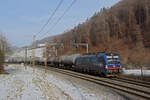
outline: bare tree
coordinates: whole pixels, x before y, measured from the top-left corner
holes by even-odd
[[[3,64],[5,59],[5,55],[7,51],[8,53],[8,45],[7,40],[1,33],[0,35],[0,74],[5,72],[4,69]]]

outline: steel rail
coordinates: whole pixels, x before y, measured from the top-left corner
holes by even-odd
[[[141,86],[148,88],[150,88],[150,84],[146,84],[145,82],[141,82],[134,80],[130,80],[129,78],[129,80],[122,78],[117,78],[119,77],[115,78],[112,78],[112,80],[114,80],[128,83],[136,85]]]
[[[120,79],[130,81],[140,83],[147,85],[150,85],[150,82],[141,80],[137,80],[130,78],[128,78],[124,76],[118,76],[117,79]]]

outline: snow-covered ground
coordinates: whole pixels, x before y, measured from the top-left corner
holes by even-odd
[[[150,76],[150,70],[142,70],[141,72],[141,69],[136,69],[130,70],[132,69],[128,70],[125,70],[124,68],[123,73],[125,75],[130,75],[141,76],[142,73],[144,77],[145,76]]]
[[[32,71],[34,70],[30,67],[27,67],[27,69],[22,65],[9,65],[4,69],[11,74],[5,75],[0,75],[0,100],[124,100],[123,97],[122,97],[115,93],[113,93],[109,90],[104,87],[92,84],[93,83],[82,82],[82,84],[80,84],[81,82],[82,81],[77,79],[67,77],[55,72],[50,71],[45,73],[45,70],[39,69],[40,68],[35,68],[35,72]]]

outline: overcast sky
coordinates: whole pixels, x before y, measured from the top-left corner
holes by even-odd
[[[60,1],[61,0],[0,0],[0,32],[3,32],[4,34],[8,39],[11,44],[17,46],[21,47],[22,46],[29,45],[32,41],[32,37],[34,33],[35,35],[46,22]],[[70,29],[89,18],[96,12],[98,12],[101,8],[105,7],[109,7],[121,0],[77,0],[70,10],[65,15],[59,23],[60,24],[56,25],[52,30],[51,28],[56,21],[62,14],[67,7],[71,4],[72,0],[64,0],[63,4],[62,5],[59,9],[56,14],[42,33],[36,38],[40,39],[45,38],[43,37],[59,34],[65,31]],[[49,34],[41,35],[43,34],[49,30],[50,28],[51,30],[47,33]]]

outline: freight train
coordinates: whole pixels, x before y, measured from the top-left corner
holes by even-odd
[[[119,75],[121,72],[122,65],[121,60],[119,55],[115,53],[95,53],[91,54],[82,54],[84,55],[76,54],[60,56],[58,57],[59,56],[48,57],[47,62],[48,66],[52,66],[60,68],[72,70],[77,71],[84,73],[88,73],[106,76],[110,76]],[[8,62],[11,63],[24,63],[24,59],[22,58],[9,58]],[[35,63],[38,64],[44,65],[44,58],[42,59],[37,57],[36,59],[35,57]],[[31,58],[32,57],[28,58],[27,63],[31,63]]]

